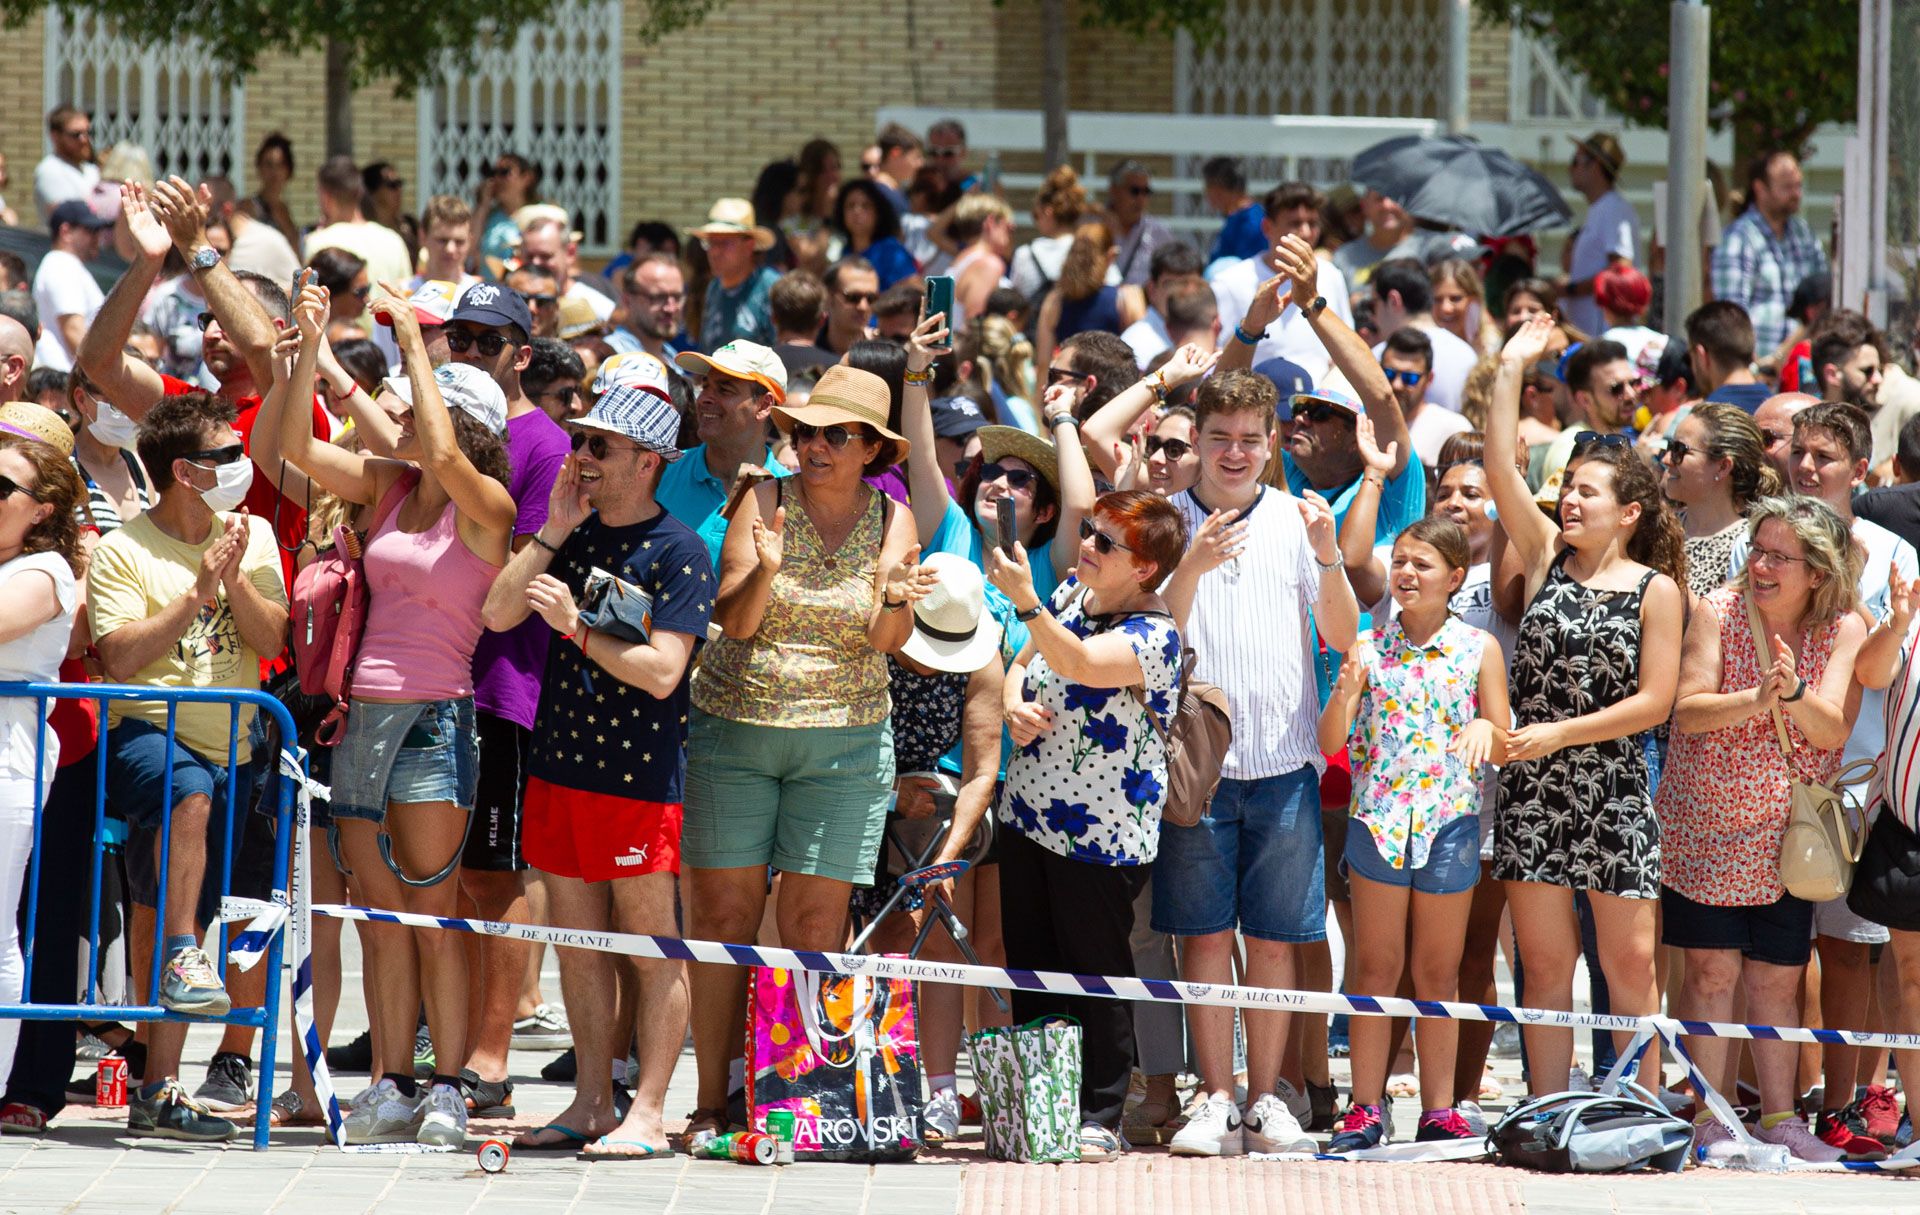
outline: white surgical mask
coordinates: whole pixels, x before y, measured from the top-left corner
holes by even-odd
[[[250,459],[244,457],[237,461],[215,466],[216,483],[213,487],[199,491],[208,507],[216,513],[230,511],[242,503],[252,483],[254,467]]]
[[[132,450],[136,444],[138,426],[135,421],[104,399],[96,398],[96,418],[87,428],[98,442],[111,447]]]

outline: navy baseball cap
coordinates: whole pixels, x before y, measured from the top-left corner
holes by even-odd
[[[1314,380],[1305,368],[1285,358],[1276,356],[1254,365],[1251,370],[1273,382],[1280,393],[1277,414],[1280,420],[1285,421],[1291,418],[1292,398],[1297,394],[1311,391],[1314,387]]]
[[[465,321],[493,327],[517,326],[530,337],[534,327],[529,305],[518,292],[502,284],[483,282],[470,287],[461,296],[447,323]]]
[[[70,199],[55,206],[49,216],[49,232],[57,232],[62,226],[78,226],[92,230],[101,230],[113,226],[114,219],[101,217],[84,200]]]

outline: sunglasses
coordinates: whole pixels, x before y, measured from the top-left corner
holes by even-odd
[[[579,390],[577,386],[570,384],[557,384],[539,393],[532,394],[534,399],[556,398],[561,405],[571,404],[579,394]]]
[[[1573,451],[1577,453],[1594,446],[1605,447],[1619,447],[1626,448],[1631,446],[1630,442],[1624,434],[1603,434],[1589,430],[1579,432],[1576,436]]]
[[[796,447],[804,446],[817,436],[823,438],[830,448],[837,451],[844,449],[854,437],[868,438],[870,433],[863,431],[857,432],[844,425],[836,424],[820,427],[795,420],[791,426],[792,441]]]
[[[1791,432],[1779,432],[1761,427],[1760,431],[1765,446],[1770,447],[1780,443],[1788,442],[1791,438]]]
[[[450,350],[456,353],[465,353],[476,346],[483,357],[496,357],[509,344],[504,336],[494,332],[486,332],[475,334],[468,330],[447,328],[446,337]]]
[[[623,451],[636,451],[643,450],[637,444],[630,447],[615,447],[611,445],[606,435],[598,433],[590,434],[574,430],[570,435],[571,449],[577,452],[584,446],[595,460],[605,460],[613,453]]]
[[[33,489],[22,485],[10,478],[0,473],[0,501],[8,498],[17,492],[25,494],[31,499],[38,501],[40,495]]]
[[[180,458],[192,463],[216,466],[232,463],[245,458],[245,448],[240,442],[224,446],[183,454]]]
[[[202,311],[197,314],[196,321],[198,328],[204,333],[216,318],[211,311]]]
[[[1144,443],[1146,455],[1151,456],[1164,452],[1168,460],[1177,461],[1185,458],[1193,449],[1193,445],[1185,440],[1149,436]]]
[[[404,180],[398,177],[382,179],[378,184],[378,188],[383,189],[402,189],[404,185]]]
[[[930,149],[932,156],[942,159],[959,158],[963,153],[964,149],[957,146],[945,146]]]
[[[981,465],[980,474],[980,481],[982,485],[1004,478],[1010,489],[1017,490],[1026,488],[1036,481],[1037,475],[1033,470],[1009,467],[999,463],[989,463]]]
[[[1622,399],[1637,388],[1636,382],[1630,379],[1621,381],[1610,386],[1607,390],[1615,399]]]
[[[878,294],[874,292],[841,292],[839,297],[846,303],[854,306],[869,305],[877,300]]]
[[[1695,450],[1685,443],[1676,439],[1668,440],[1662,453],[1662,459],[1670,464],[1677,465],[1683,463],[1689,454],[1693,454]]]
[[[1080,524],[1080,533],[1082,540],[1092,539],[1097,554],[1106,555],[1117,549],[1131,553],[1132,549],[1096,528],[1090,520],[1083,519]]]
[[[1403,386],[1411,388],[1417,385],[1426,373],[1418,373],[1408,370],[1396,370],[1383,367],[1382,370],[1390,386]]]
[[[1088,373],[1077,373],[1068,368],[1050,366],[1047,370],[1046,384],[1049,387],[1074,381],[1082,381],[1092,377]]]
[[[1302,420],[1314,424],[1320,424],[1339,417],[1352,423],[1354,417],[1343,409],[1321,402],[1309,402],[1294,408],[1293,415],[1296,421]]]
[[[1143,185],[1139,186],[1126,187],[1124,193],[1128,194],[1134,197],[1148,197],[1152,195],[1153,191],[1151,186]]]

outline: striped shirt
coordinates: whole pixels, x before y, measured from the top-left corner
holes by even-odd
[[[1910,630],[1893,684],[1885,690],[1884,751],[1874,773],[1868,796],[1868,807],[1889,806],[1910,830],[1920,831],[1920,652],[1920,625]]]
[[[87,490],[86,506],[76,512],[83,526],[91,524],[102,537],[123,526],[125,520],[121,517],[117,503],[94,479],[79,462],[77,456],[70,456],[70,461]],[[152,499],[144,471],[131,453],[120,451],[120,456],[127,466],[142,510],[151,507]]]
[[[1199,578],[1186,635],[1198,658],[1194,677],[1221,687],[1229,699],[1234,735],[1221,772],[1226,779],[1251,780],[1285,774],[1310,765],[1319,773],[1326,762],[1315,741],[1320,698],[1312,673],[1315,647],[1307,613],[1318,595],[1320,573],[1295,502],[1286,493],[1267,487],[1242,516],[1250,524],[1242,555]],[[1172,497],[1192,535],[1211,512],[1188,490]]]

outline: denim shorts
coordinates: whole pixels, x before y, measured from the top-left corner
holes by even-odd
[[[1349,823],[1341,868],[1350,876],[1356,876],[1379,884],[1411,889],[1426,895],[1451,895],[1471,890],[1480,877],[1480,823],[1477,814],[1448,821],[1431,841],[1424,866],[1393,868],[1380,854],[1372,833],[1362,822]]]
[[[1699,903],[1664,885],[1661,889],[1662,944],[1679,949],[1739,950],[1746,959],[1790,968],[1807,965],[1812,953],[1813,904],[1785,893],[1773,903],[1753,906],[1719,906]]]
[[[1327,910],[1319,783],[1314,767],[1306,766],[1289,773],[1253,780],[1222,779],[1207,817],[1193,827],[1162,826],[1159,855],[1153,868],[1153,931],[1179,936],[1201,936],[1239,929],[1245,936],[1286,943],[1324,941]]]
[[[140,906],[157,906],[159,890],[154,847],[164,819],[164,781],[169,752],[173,763],[172,807],[177,807],[191,796],[204,795],[212,802],[206,829],[206,866],[195,917],[202,924],[210,922],[218,908],[229,833],[227,813],[228,786],[231,782],[234,810],[231,833],[235,845],[234,894],[253,894],[254,883],[242,880],[240,857],[247,855],[244,845],[250,834],[271,839],[271,823],[251,823],[255,765],[248,763],[232,769],[208,759],[176,739],[170,743],[164,730],[138,719],[125,719],[108,734],[107,804],[135,828],[126,849],[131,900]],[[271,845],[266,853],[271,873]]]
[[[478,746],[473,701],[469,698],[401,704],[355,702],[349,712],[344,737],[332,757],[332,812],[335,817],[384,822],[389,805],[445,802],[467,811],[475,805],[478,775]]]
[[[694,709],[691,715],[681,848],[682,864],[696,868],[713,869],[771,865],[780,871],[825,877],[863,886],[873,881],[895,774],[891,719],[864,726],[787,728],[738,722]]]

